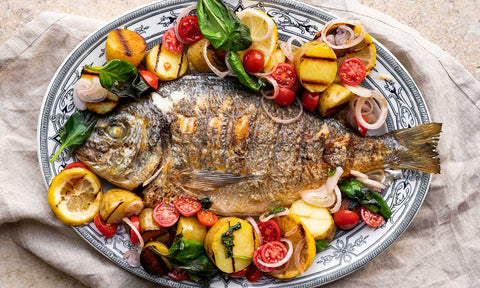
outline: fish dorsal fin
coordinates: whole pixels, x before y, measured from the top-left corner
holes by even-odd
[[[210,191],[222,187],[235,184],[255,178],[257,177],[253,175],[238,175],[226,172],[219,171],[201,170],[197,170],[189,173],[185,172],[183,173],[187,176],[188,180],[183,186],[189,188],[197,190]]]

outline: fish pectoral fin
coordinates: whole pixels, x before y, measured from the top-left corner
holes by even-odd
[[[250,180],[257,177],[253,175],[238,175],[230,173],[218,171],[198,170],[188,174],[189,180],[183,186],[187,188],[198,190],[207,191],[211,191],[216,189],[222,187],[239,183],[248,180]]]

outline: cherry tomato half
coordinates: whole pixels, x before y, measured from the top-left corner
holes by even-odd
[[[271,219],[265,222],[259,221],[257,224],[258,227],[262,236],[263,241],[266,242],[275,241],[279,241],[281,237],[281,231],[279,225],[275,220]]]
[[[200,223],[205,226],[209,227],[214,225],[218,220],[218,218],[216,214],[210,211],[201,209],[197,214],[197,217]]]
[[[304,108],[308,110],[313,112],[316,108],[318,104],[320,95],[319,92],[311,92],[307,90],[304,90],[302,93],[301,101]]]
[[[345,230],[351,229],[357,225],[360,219],[360,218],[355,212],[347,210],[339,210],[333,214],[333,218],[335,223],[338,228]]]
[[[198,200],[191,197],[182,197],[176,201],[175,204],[176,209],[178,210],[180,214],[187,217],[195,215],[202,208],[201,204]]]
[[[360,124],[356,118],[356,117],[355,115],[355,120],[357,124],[357,129],[362,136],[364,136],[368,131],[368,129],[364,127]],[[364,116],[362,116],[365,122],[367,122],[367,121]]]
[[[352,57],[354,58],[349,58],[344,61],[341,65],[339,69],[339,75],[343,83],[354,86],[362,82],[366,75],[366,69],[364,64],[362,60],[356,57]]]
[[[243,61],[243,65],[247,73],[257,73],[261,71],[263,69],[264,65],[264,57],[262,53],[257,50],[249,50],[244,56]]]
[[[101,233],[106,237],[110,237],[114,236],[117,230],[118,226],[117,224],[109,224],[103,221],[99,212],[94,218],[94,223],[96,227],[99,231]]]
[[[197,16],[187,16],[183,18],[180,21],[178,28],[178,33],[183,40],[188,43],[193,43],[197,42],[203,38],[203,35],[199,27],[198,20]]]
[[[246,276],[247,280],[250,282],[256,282],[260,277],[262,273],[256,266],[252,265],[250,265],[251,267],[248,272]]]
[[[188,274],[187,273],[184,269],[178,268],[172,268],[167,274],[167,276],[171,279],[175,281],[182,281],[187,279],[188,278]]]
[[[139,240],[137,233],[134,232],[131,227],[125,224],[126,225],[124,225],[128,235],[130,236],[130,242],[133,244],[137,244]],[[140,224],[139,217],[135,215],[134,215],[130,217],[130,220],[135,228],[138,230],[136,231],[140,231]]]
[[[262,261],[266,263],[273,264],[278,262],[286,257],[287,253],[288,252],[286,247],[282,242],[278,241],[273,241],[269,242],[266,242],[268,243],[262,245],[261,253],[261,257]]]
[[[162,40],[162,45],[169,51],[176,54],[183,52],[184,44],[179,41],[176,37],[175,33],[174,28],[171,28],[164,33]]]
[[[68,164],[64,169],[64,170],[72,168],[81,168],[88,169],[88,167],[84,164],[80,162],[75,162]]]
[[[297,80],[297,75],[295,70],[290,64],[286,63],[279,63],[276,68],[274,72],[271,73],[271,75],[277,82],[280,87],[291,88],[293,87]]]
[[[276,269],[275,268],[267,267],[258,262],[258,260],[262,260],[263,262],[261,255],[262,254],[261,250],[263,249],[263,245],[258,247],[255,250],[253,256],[253,262],[256,268],[258,268],[260,271],[268,273],[269,272],[271,272]]]
[[[381,215],[373,212],[367,208],[363,206],[362,205],[361,212],[361,217],[364,222],[368,225],[372,227],[376,227],[382,224],[384,217]]]
[[[162,227],[171,227],[177,222],[179,218],[179,213],[177,209],[173,205],[161,202],[155,206],[153,213],[153,217],[156,222]]]
[[[236,278],[240,278],[245,276],[249,271],[252,266],[253,265],[248,265],[248,266],[241,270],[234,273],[229,273],[228,275],[231,277]]]
[[[281,87],[279,87],[279,93],[275,99],[274,97],[274,100],[278,105],[283,106],[287,106],[291,104],[292,104],[295,99],[296,95],[296,92],[287,88]]]
[[[158,87],[159,78],[152,72],[147,70],[139,70],[139,72],[145,82],[151,87],[155,89],[159,88]]]

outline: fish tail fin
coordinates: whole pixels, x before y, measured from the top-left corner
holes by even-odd
[[[398,169],[410,169],[433,174],[440,174],[440,160],[438,156],[437,146],[442,126],[442,123],[426,123],[410,128],[393,131],[390,135],[394,137],[404,149],[399,149],[397,155],[399,162]]]

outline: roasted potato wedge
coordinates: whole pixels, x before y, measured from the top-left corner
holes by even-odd
[[[146,244],[142,251],[140,255],[140,261],[142,266],[148,273],[156,275],[164,275],[172,268],[170,263],[167,258],[159,255],[152,251],[149,247],[153,247],[161,253],[165,254],[169,254],[169,249],[162,243],[157,241],[153,241]]]
[[[176,54],[171,52],[166,49],[163,45],[159,44],[159,45],[153,47],[148,53],[146,57],[146,66],[147,70],[152,72],[159,77],[159,81],[167,81],[176,79],[182,76],[186,73],[188,66],[188,62],[186,54],[183,52]]]
[[[221,71],[225,71],[227,69],[225,65],[225,51],[221,50],[215,49],[210,43],[206,44],[208,41],[205,37],[199,41],[190,45],[187,50],[187,56],[189,64],[191,69],[196,71],[202,73],[212,72],[205,59],[203,51],[205,45],[208,45],[207,50],[207,55],[210,62],[214,67]]]
[[[329,117],[336,113],[343,105],[349,102],[351,98],[354,94],[349,90],[342,85],[332,83],[326,90],[321,93],[319,98],[318,109],[320,113],[321,113],[323,117]]]
[[[246,221],[242,219],[234,217],[226,217],[219,219],[219,221],[210,228],[206,235],[204,245],[207,255],[220,270],[226,273],[233,273],[241,270],[250,265],[251,260],[241,259],[233,257],[227,257],[225,245],[222,242],[222,234],[226,232],[229,228],[239,222],[240,222],[241,228],[231,234],[234,236],[233,243],[234,245],[232,249],[233,255],[248,257],[252,257],[254,250],[259,244],[258,240],[250,224]]]
[[[106,222],[110,224],[117,223],[121,223],[124,217],[129,217],[133,215],[138,215],[144,209],[144,204],[141,198],[135,194],[129,191],[122,189],[115,188],[109,190],[105,192],[100,203],[100,212],[102,219]]]
[[[164,235],[168,235],[168,229],[160,226],[153,218],[153,208],[144,208],[139,216],[140,227],[139,231],[142,237],[145,242],[149,242],[155,240]]]
[[[295,215],[302,221],[312,234],[315,240],[325,240],[329,242],[333,239],[336,229],[333,218],[327,208],[321,207],[317,207],[309,204],[300,199],[294,202],[289,210]]]
[[[86,102],[87,109],[98,114],[105,114],[111,111],[116,107],[119,102],[120,98],[112,92],[108,91],[107,98],[104,100],[100,102],[96,102],[94,103],[90,102]]]
[[[201,224],[196,216],[187,217],[181,216],[177,224],[177,228],[176,233],[177,235],[181,233],[183,234],[183,238],[187,240],[196,240],[200,242],[204,243],[205,238],[207,231],[206,226]]]
[[[304,43],[295,53],[294,65],[297,73],[298,79],[304,88],[311,92],[323,92],[334,80],[337,73],[337,58],[333,50],[327,45],[321,41],[317,40]]]
[[[147,47],[145,39],[142,36],[135,32],[127,29],[116,29],[109,32],[107,37],[105,50],[105,54],[108,61],[115,59],[120,59],[128,62],[136,66],[140,64],[144,57],[146,53]]]

